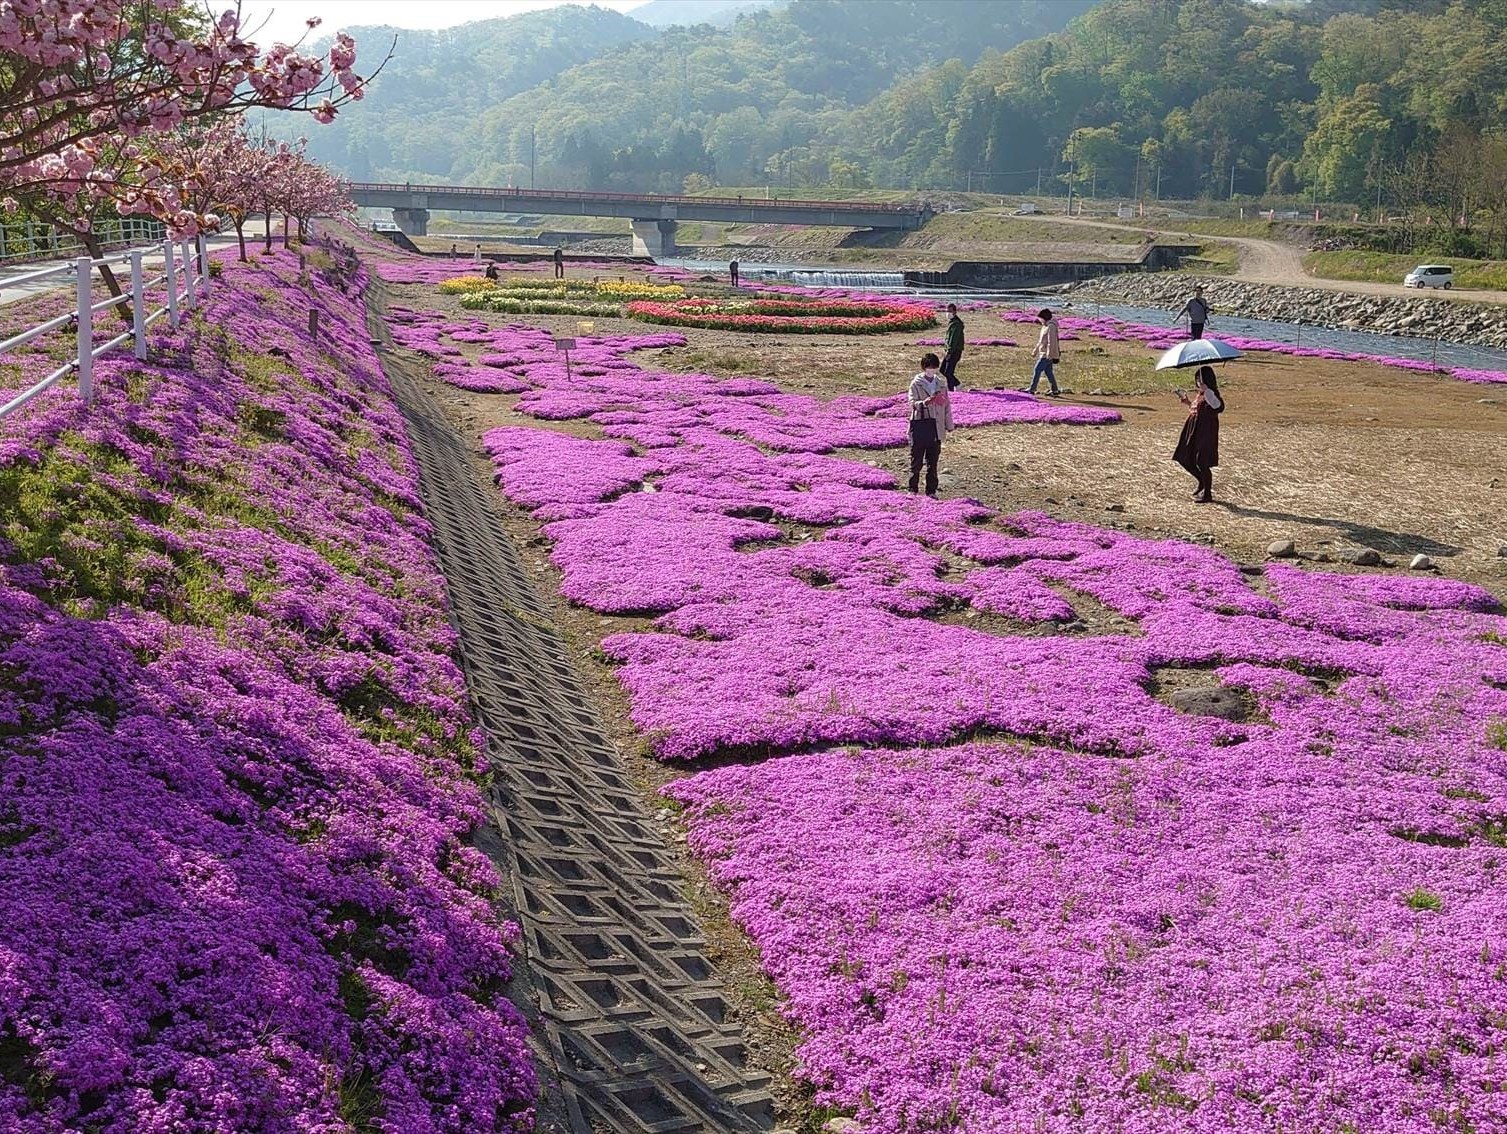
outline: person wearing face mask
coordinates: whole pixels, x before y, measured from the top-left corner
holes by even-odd
[[[1191,399],[1180,390],[1176,395],[1190,410],[1173,457],[1196,481],[1197,487],[1192,500],[1197,503],[1212,502],[1212,469],[1218,465],[1219,415],[1225,407],[1218,390],[1217,377],[1212,367],[1202,365],[1195,374],[1195,393]]]
[[[909,492],[918,492],[922,464],[926,465],[926,494],[935,498],[938,488],[938,467],[943,436],[954,427],[946,379],[940,373],[940,360],[936,354],[928,352],[921,359],[921,372],[912,379],[908,390],[910,451]]]

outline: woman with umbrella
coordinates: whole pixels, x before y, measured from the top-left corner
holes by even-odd
[[[1218,464],[1219,415],[1225,406],[1218,391],[1216,374],[1212,367],[1204,365],[1195,372],[1196,391],[1192,398],[1178,390],[1178,397],[1190,410],[1172,458],[1196,479],[1197,487],[1192,500],[1197,503],[1212,502],[1212,471]]]

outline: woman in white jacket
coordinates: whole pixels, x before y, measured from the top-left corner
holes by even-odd
[[[922,371],[912,379],[908,390],[910,450],[909,492],[918,492],[922,463],[926,464],[926,494],[935,498],[938,488],[938,469],[942,440],[953,427],[950,399],[945,379],[940,372],[940,358],[930,351],[921,358]]]

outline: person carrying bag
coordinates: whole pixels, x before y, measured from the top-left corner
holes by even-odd
[[[939,486],[938,469],[942,440],[953,425],[949,393],[946,383],[940,372],[940,360],[936,354],[928,352],[921,359],[922,371],[913,378],[908,389],[910,452],[909,492],[918,493],[922,464],[926,465],[926,495],[935,497]]]

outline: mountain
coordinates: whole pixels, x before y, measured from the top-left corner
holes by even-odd
[[[551,82],[518,94],[486,112],[469,135],[454,173],[477,183],[504,183],[527,178],[529,155],[535,153],[538,184],[678,191],[689,175],[729,185],[763,184],[773,176],[793,177],[812,152],[857,109],[896,83],[916,82],[938,65],[950,60],[965,69],[989,50],[1000,51],[1063,26],[1094,6],[1091,0],[793,0],[786,7],[745,13],[729,28],[669,27],[654,38],[612,49],[559,74]]]
[[[721,27],[732,24],[738,15],[756,10],[781,6],[787,0],[649,0],[649,2],[631,10],[628,14],[634,19],[655,28],[704,24]]]
[[[394,54],[361,101],[347,104],[331,127],[309,130],[302,121],[285,123],[285,132],[307,132],[310,156],[355,179],[442,180],[452,175],[459,139],[478,116],[511,96],[534,87],[606,51],[655,36],[653,29],[618,12],[592,7],[565,5],[510,17],[480,21],[438,31],[402,30],[381,26],[349,28],[363,60],[378,58],[395,42]]]

